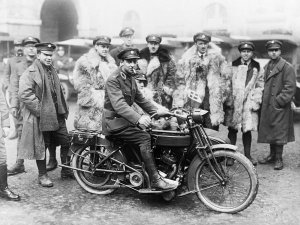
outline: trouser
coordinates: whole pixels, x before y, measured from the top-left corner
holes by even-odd
[[[18,136],[17,143],[17,161],[16,161],[18,165],[23,165],[24,163],[24,159],[19,159],[20,151],[20,144],[22,132],[23,124],[23,118],[20,112],[19,115],[16,117],[14,117],[15,128]]]
[[[59,146],[60,144],[61,148],[61,153],[60,151],[61,160],[63,164],[68,163],[67,161],[67,157],[70,145],[68,135],[68,131],[66,126],[66,122],[64,118],[58,118],[59,125],[59,129],[55,131],[49,131],[43,132],[44,142],[45,140],[45,147],[46,149],[50,147],[52,145]],[[39,172],[39,176],[40,175],[46,174],[46,156],[44,160],[37,160],[36,159]]]
[[[250,156],[251,147],[252,137],[251,131],[246,131],[248,132],[243,133],[245,132],[242,133],[242,138],[244,149],[245,156],[249,158]],[[235,145],[237,140],[237,136],[238,130],[234,129],[235,128],[228,127],[228,137],[230,140],[231,144]]]
[[[274,155],[276,159],[282,159],[283,149],[283,145],[281,144],[270,144],[270,149],[271,155],[273,152],[273,156]]]
[[[0,132],[0,166],[2,166],[6,165],[6,151],[4,139],[2,135],[2,129],[0,128],[1,129]]]

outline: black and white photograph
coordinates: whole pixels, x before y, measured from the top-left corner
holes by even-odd
[[[300,11],[300,1],[293,0],[109,0],[0,0],[0,225],[194,225],[198,224],[217,225],[300,225]]]

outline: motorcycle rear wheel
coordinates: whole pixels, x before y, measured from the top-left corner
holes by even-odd
[[[113,181],[111,180],[114,175],[109,173],[103,172],[99,172],[95,171],[94,173],[83,172],[85,171],[74,170],[74,175],[76,180],[81,187],[85,190],[90,193],[102,195],[110,194],[117,189],[106,189],[102,187],[105,185],[113,185],[117,183],[117,181]],[[105,153],[105,148],[98,150],[91,150],[88,146],[87,148],[83,148],[77,151],[74,155],[72,159],[72,167],[87,171],[92,172],[99,160],[105,158],[98,152]],[[111,169],[112,163],[109,159],[103,165],[98,168],[105,169]]]
[[[245,156],[238,152],[228,151],[224,150],[214,152],[214,155],[218,163],[222,168],[226,177],[226,182],[222,184],[217,178],[209,166],[207,161],[205,159],[201,162],[196,170],[195,183],[198,198],[209,208],[216,211],[226,213],[237,213],[247,208],[254,200],[257,194],[259,184],[256,169],[252,164]],[[234,159],[234,164],[230,166],[226,163],[229,158]],[[212,159],[212,155],[208,158]]]

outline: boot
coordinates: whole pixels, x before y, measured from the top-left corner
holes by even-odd
[[[56,147],[55,145],[51,145],[48,147],[49,155],[49,160],[47,165],[46,166],[47,171],[51,171],[57,168],[58,164],[56,158]]]
[[[62,167],[61,174],[61,178],[64,179],[69,178],[74,179],[74,177],[73,170],[69,168]],[[64,165],[70,166],[70,163],[71,157],[67,156],[67,157],[62,156],[61,159],[61,163]]]
[[[148,149],[141,150],[141,155],[143,160],[145,164],[146,169],[150,177],[151,183],[151,188],[157,189],[168,190],[176,189],[178,186],[178,182],[174,181],[169,179],[163,178],[159,175],[158,171],[155,165],[155,163],[152,152],[150,150],[150,146],[148,151]]]
[[[283,168],[283,159],[282,161],[283,146],[281,145],[277,145],[276,148],[276,158],[274,168],[274,170],[282,170]]]
[[[47,173],[46,174],[40,175],[38,176],[38,180],[39,184],[43,187],[53,187],[53,184],[51,180],[48,176]]]
[[[20,196],[14,193],[8,188],[7,179],[7,165],[1,165],[0,168],[0,198],[4,198],[8,200],[14,201],[18,201],[20,200]]]
[[[258,160],[259,163],[262,164],[267,164],[275,162],[275,158],[276,154],[274,147],[274,144],[270,144],[270,154],[267,156],[263,158]]]
[[[55,159],[57,158],[50,158],[46,167],[47,171],[51,171],[57,168],[58,164],[57,160]]]
[[[7,169],[8,176],[17,175],[15,174],[23,173],[25,172],[24,161],[24,159],[17,159],[16,163],[11,167],[12,168]]]
[[[251,152],[251,144],[252,138],[251,131],[249,131],[242,134],[242,139],[244,147],[244,152],[245,156],[249,159],[254,166],[258,165],[257,164],[257,159],[256,161],[253,157],[252,159],[250,152]]]
[[[236,145],[237,135],[237,133],[238,131],[230,127],[228,127],[229,132],[228,133],[228,137],[230,141],[230,142],[232,145]],[[226,162],[226,166],[232,166],[234,163],[234,159],[232,158],[228,158]]]

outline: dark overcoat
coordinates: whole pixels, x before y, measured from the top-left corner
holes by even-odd
[[[293,113],[291,107],[291,102],[295,92],[296,88],[296,79],[295,72],[292,66],[284,59],[280,58],[279,60],[272,70],[273,71],[268,71],[268,66],[270,62],[265,66],[265,78],[264,76],[265,83],[261,110],[259,127],[258,134],[258,142],[261,143],[284,144],[291,142],[295,140],[294,134],[293,119]]]
[[[127,127],[136,125],[141,116],[140,114],[135,111],[132,107],[134,102],[138,104],[143,110],[150,114],[156,113],[157,108],[151,101],[146,99],[138,88],[134,77],[126,75],[125,73],[121,71],[122,68],[117,69],[107,80],[105,88],[105,95],[103,116],[102,125],[102,132],[106,135],[119,131]]]
[[[39,61],[35,60],[31,66],[27,68],[20,78],[19,93],[20,100],[23,105],[22,111],[23,119],[23,126],[22,135],[20,143],[21,148],[20,155],[17,156],[21,159],[30,159],[43,160],[45,157],[45,145],[42,132],[44,129],[41,124],[41,115],[51,115],[48,111],[43,110],[51,110],[51,107],[43,107],[45,104],[45,92],[44,84],[45,82],[43,77],[40,73],[38,67]],[[45,127],[50,126],[55,126],[58,130],[59,125],[57,119],[49,116],[47,116],[46,121],[48,123],[43,123]],[[60,86],[60,96],[62,96],[62,103],[66,114],[64,115],[66,119],[68,115],[68,108],[62,92],[62,88]]]

